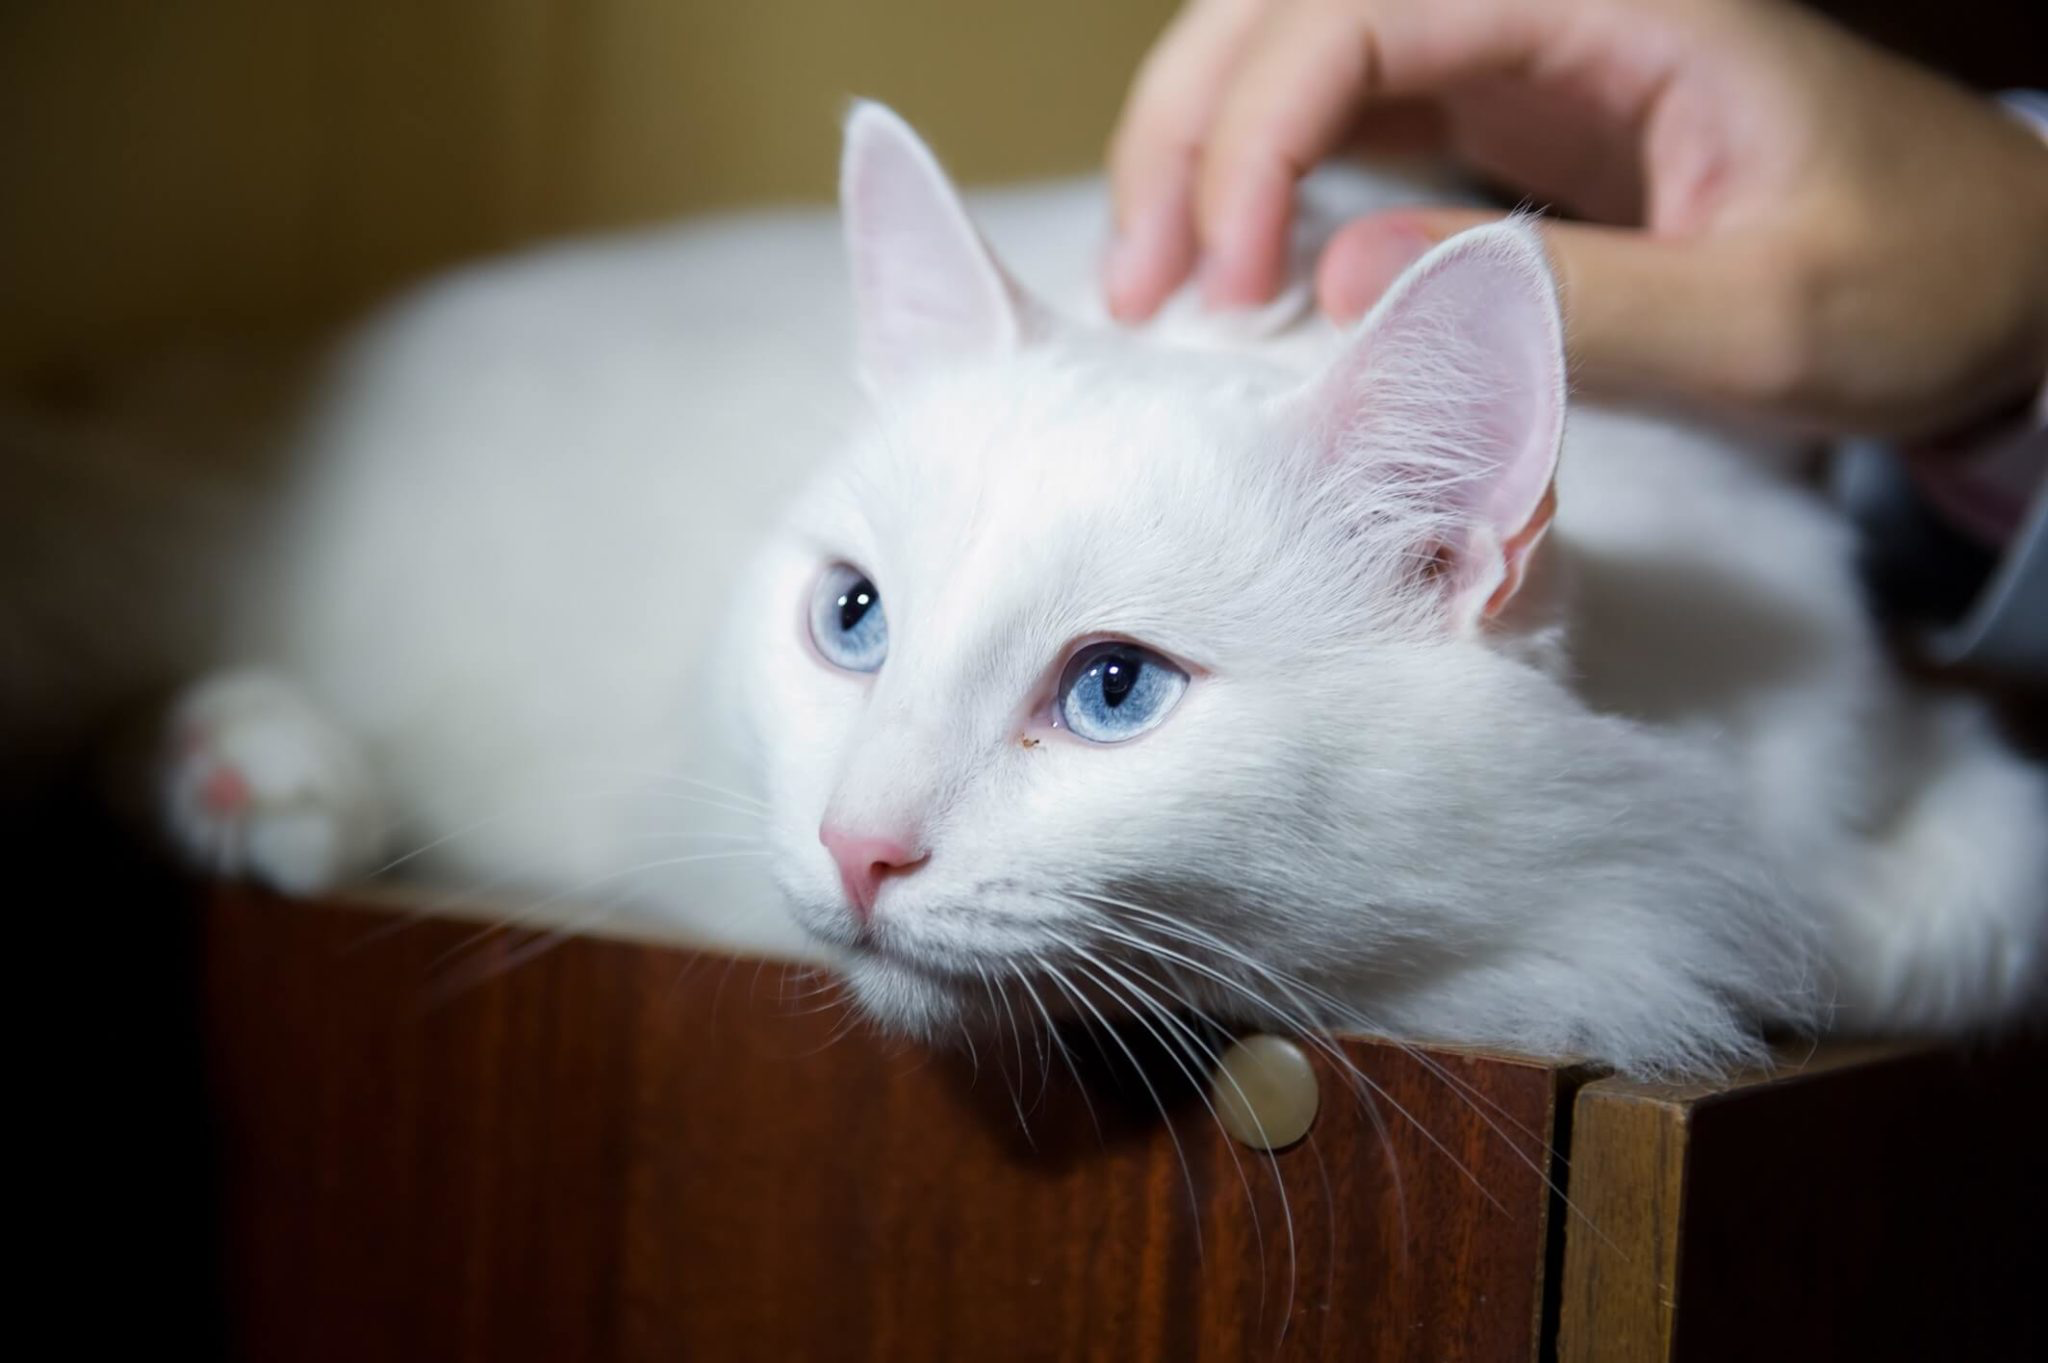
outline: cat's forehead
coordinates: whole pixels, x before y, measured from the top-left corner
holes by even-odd
[[[1085,633],[1118,633],[1195,651],[1247,603],[1241,585],[1271,558],[1260,536],[1285,532],[1258,505],[1273,493],[1270,402],[1285,378],[1257,368],[1213,363],[1114,364],[1057,356],[955,373],[915,394],[878,400],[875,425],[853,453],[833,508],[849,554],[860,555],[907,626],[913,615],[930,628],[920,634],[1001,647],[1011,640],[1028,656]]]
[[[877,400],[878,428],[856,458],[889,501],[865,508],[878,521],[912,511],[921,522],[938,513],[999,533],[1070,521],[1154,520],[1179,510],[1191,512],[1238,478],[1268,431],[1266,409],[1277,380],[1263,368],[1203,362],[1203,357],[1148,359],[1142,351],[1107,362],[1085,350],[1078,356],[1049,355],[963,369],[897,399]]]

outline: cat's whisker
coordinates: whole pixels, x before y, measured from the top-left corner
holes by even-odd
[[[767,821],[768,812],[722,801],[706,795],[685,791],[646,790],[632,793],[634,798],[690,804],[716,810],[735,817]]]
[[[689,785],[713,794],[724,796],[741,804],[752,806],[763,814],[772,813],[772,807],[768,802],[750,794],[692,776],[650,768],[640,768],[625,764],[593,764],[599,769],[611,770],[617,773],[643,777],[657,781]]]
[[[565,805],[610,799],[630,799],[652,794],[665,798],[674,798],[660,793],[632,789],[604,788],[595,790],[561,793],[521,801],[492,814],[482,816],[394,856],[366,873],[366,878],[379,878],[418,858],[479,831],[522,817],[539,816]],[[712,804],[723,812],[754,818],[765,817],[761,811],[731,806]]]
[[[523,944],[509,949],[503,958],[478,969],[451,971],[449,976],[428,993],[428,1007],[443,1006],[461,994],[506,974],[563,945],[618,911],[617,905],[601,905],[570,922],[536,935]],[[478,943],[505,927],[500,925],[491,931],[471,940]]]
[[[434,973],[463,956],[492,937],[525,926],[517,915],[509,915],[484,925],[435,956],[427,964],[428,973]]]
[[[1336,1019],[1403,1050],[1453,1087],[1469,1087],[1421,1051],[1404,1041],[1348,1003],[1299,977],[1270,966],[1204,929],[1148,906],[1102,897],[1102,901],[1148,918],[1155,931],[1220,953],[1291,993],[1299,1003],[1304,994],[1320,1008],[1328,1009]],[[1540,1143],[1543,1138],[1517,1123],[1518,1129]],[[1472,1095],[1492,1105],[1492,1100],[1474,1090]],[[1500,1116],[1514,1122],[1503,1110]]]
[[[1020,1034],[1017,1039],[1018,1070],[1016,1074],[1003,1073],[1004,1086],[1010,1098],[1026,1141],[1035,1148],[1035,1142],[1031,1136],[1021,1096],[1024,1079],[1022,1071],[1022,1044]],[[984,967],[977,962],[975,969],[989,1001],[991,1024],[996,1030],[996,1046],[997,1070],[1002,1073],[999,1004],[999,989]],[[1000,1008],[1007,1013],[1013,1034],[1017,1031],[1017,1022],[1006,996],[1001,996]]]
[[[815,967],[805,967],[791,974],[785,975],[781,1001],[787,1003],[798,1003],[827,994],[839,994],[843,992],[843,987],[838,980],[827,972]],[[804,982],[810,986],[793,994],[789,992],[788,987],[792,980]]]
[[[1524,1166],[1528,1168],[1570,1213],[1619,1254],[1620,1248],[1571,1199],[1552,1174],[1549,1160],[1564,1167],[1565,1159],[1550,1154],[1546,1144],[1518,1122],[1513,1125],[1538,1143],[1538,1154],[1532,1155],[1494,1121],[1464,1084],[1426,1054],[1363,1018],[1357,1011],[1314,986],[1257,961],[1207,933],[1144,906],[1121,905],[1156,918],[1159,927],[1179,932],[1185,940],[1209,946],[1242,962],[1294,998],[1295,1005],[1309,1012],[1295,990],[1307,991],[1338,1019],[1363,1025],[1362,1029],[1396,1047],[1457,1095]],[[1367,1109],[1391,1155],[1387,1132],[1369,1093],[1357,1087],[1366,1084],[1412,1123],[1440,1151],[1448,1155],[1448,1149],[1338,1048],[1324,1040],[1312,1024],[1290,1024],[1300,1035],[1315,1042],[1338,1067],[1366,1103]],[[1406,1218],[1405,1197],[1400,1191],[1398,1167],[1390,1165],[1404,1224],[1404,1243]],[[1453,1161],[1485,1193],[1475,1176],[1452,1156]]]
[[[520,811],[507,811],[472,821],[391,858],[368,872],[367,879],[377,879],[418,858],[470,834],[515,816]]]
[[[1229,1072],[1218,1068],[1218,1057],[1181,1021],[1101,956],[1059,935],[1050,934],[1076,956],[1076,967],[1087,973],[1114,1000],[1120,1000],[1134,1007],[1132,1015],[1167,1052],[1213,1120],[1244,1191],[1260,1259],[1260,1311],[1265,1310],[1266,1242],[1256,1197],[1236,1146],[1209,1094],[1205,1074],[1198,1074],[1182,1056],[1182,1048],[1161,1035],[1144,1017],[1147,1010],[1188,1039],[1188,1058],[1206,1062],[1209,1073],[1219,1073],[1230,1083],[1263,1138],[1264,1131],[1255,1107]],[[1289,1296],[1282,1322],[1291,1318],[1294,1280],[1298,1269],[1292,1211],[1284,1180],[1270,1142],[1265,1140],[1265,1152],[1281,1203],[1287,1231]],[[1121,994],[1111,980],[1123,982]]]
[[[694,840],[743,842],[758,845],[768,841],[763,835],[712,831],[667,830],[625,835],[625,840],[639,842],[663,840]]]
[[[1018,1101],[1023,1102],[1026,1077],[1030,1072],[1024,1063],[1024,1023],[1018,1020],[1018,1010],[1002,980],[990,980],[996,998],[1010,1017],[1010,1035],[1018,1060]],[[1044,1092],[1053,1078],[1053,1063],[1044,1048],[1044,1041],[1033,1030],[1032,1035],[1032,1052],[1038,1059],[1038,1095],[1031,1100],[1034,1111],[1044,1104]]]
[[[419,858],[481,830],[549,807],[542,802],[528,801],[469,822],[393,857],[365,874],[365,879],[376,880]],[[497,888],[513,879],[508,874],[445,893],[365,935],[345,950],[352,952],[387,939],[434,917],[466,899]],[[601,791],[556,797],[556,801],[603,798],[624,792]]]
[[[1146,951],[1192,970],[1242,995],[1254,1005],[1258,1015],[1273,1017],[1329,1057],[1340,1071],[1378,1094],[1427,1141],[1444,1155],[1489,1202],[1506,1215],[1507,1209],[1462,1160],[1402,1104],[1366,1074],[1308,1019],[1297,1021],[1279,1013],[1268,998],[1218,970],[1178,952],[1098,922],[1095,929],[1138,950]]]
[[[797,1059],[811,1058],[823,1053],[838,1043],[846,1039],[860,1023],[864,1016],[861,1010],[849,1004],[845,1015],[823,1042],[797,1055]]]
[[[1267,1010],[1281,1024],[1282,1030],[1301,1037],[1323,1053],[1344,1077],[1347,1086],[1361,1105],[1373,1127],[1387,1160],[1387,1168],[1399,1220],[1404,1254],[1409,1230],[1409,1223],[1404,1180],[1393,1138],[1374,1096],[1380,1087],[1363,1074],[1340,1048],[1329,1042],[1318,1033],[1315,1023],[1305,1018],[1296,1019],[1269,1005]],[[1451,1162],[1470,1178],[1484,1195],[1488,1190],[1453,1156]],[[1157,955],[1141,944],[1140,951]]]
[[[970,1083],[978,1082],[980,1069],[977,1049],[973,1040],[966,1016],[956,1016],[955,1022],[970,1056],[971,1072]]]
[[[812,967],[807,973],[810,977],[810,987],[793,996],[791,1002],[802,1002],[825,995],[843,996],[845,992],[844,983],[828,971]]]
[[[1198,1259],[1203,1255],[1201,1223],[1203,1209],[1190,1163],[1169,1109],[1135,1054],[1082,989],[1072,983],[1061,969],[1048,958],[1041,957],[1039,963],[1053,984],[1094,1018],[1122,1053],[1157,1109],[1179,1161],[1188,1197]]]
[[[1536,1174],[1570,1211],[1586,1219],[1553,1178],[1550,1163],[1567,1168],[1567,1160],[1550,1154],[1548,1142],[1501,1110],[1496,1103],[1475,1091],[1419,1048],[1395,1037],[1351,1006],[1314,985],[1260,962],[1203,930],[1145,906],[1114,901],[1124,908],[1145,915],[1162,934],[1215,950],[1239,962],[1288,994],[1303,1013],[1311,1012],[1300,996],[1304,993],[1330,1017],[1388,1042],[1449,1088],[1513,1154],[1522,1164]],[[1490,1107],[1536,1145],[1535,1154],[1528,1151],[1484,1110]],[[1362,1080],[1363,1076],[1347,1056],[1339,1063]],[[1376,1109],[1372,1109],[1376,1126],[1380,1124]],[[1587,1220],[1587,1224],[1598,1234],[1600,1229]]]
[[[814,965],[785,968],[776,998],[785,1017],[807,1017],[852,1006],[843,983],[830,972]],[[791,983],[802,983],[805,987],[792,993]],[[823,1000],[806,1007],[796,1007],[812,1000]]]
[[[579,898],[600,886],[645,871],[689,863],[771,855],[767,851],[735,850],[659,859],[630,866],[614,872],[592,878],[525,906],[472,934],[437,956],[429,965],[429,971],[440,969],[497,934],[547,920],[550,911],[560,904]],[[621,911],[621,904],[604,904],[600,913],[579,915],[570,920],[573,927],[555,929],[550,935],[571,936]],[[431,917],[435,911],[431,906],[418,912],[417,917]],[[444,907],[463,896],[457,895],[444,899]]]
[[[807,1007],[795,1007],[784,1009],[784,1015],[790,1017],[810,1017],[851,1006],[848,1000],[837,996],[826,996],[823,1001]]]
[[[1404,1179],[1392,1137],[1376,1098],[1377,1085],[1368,1080],[1341,1048],[1324,1039],[1320,1025],[1306,1016],[1292,1019],[1275,1009],[1275,1015],[1290,1032],[1308,1039],[1324,1053],[1345,1077],[1346,1083],[1363,1107],[1387,1158],[1387,1166],[1401,1228],[1400,1243],[1406,1248],[1409,1226]],[[1203,932],[1199,938],[1183,936],[1183,940],[1200,946],[1205,941],[1270,978],[1276,973],[1254,959]],[[1162,920],[1158,927],[1169,928],[1177,925]]]
[[[1044,1023],[1044,1041],[1037,1044],[1041,1068],[1041,1088],[1034,1107],[1044,1104],[1050,1082],[1050,1054],[1057,1054],[1067,1067],[1100,1143],[1104,1138],[1102,1126],[1071,1050],[1060,1033],[1049,1010],[1024,969],[1013,967],[1012,973]],[[1042,959],[1034,953],[1032,967],[1042,969]]]
[[[463,917],[473,916],[460,913],[460,905],[481,905],[502,888],[515,883],[517,877],[509,872],[497,876],[469,881],[459,886],[447,887],[402,912],[393,915],[393,921],[367,933],[343,950],[349,952],[360,950],[412,928],[451,914]],[[520,921],[516,915],[507,915],[502,921]]]
[[[989,1005],[992,1026],[996,1029],[999,1044],[1002,1021],[1007,1019],[1015,1048],[1017,1063],[1015,1074],[1020,1086],[1024,1072],[1022,1033],[1013,1007],[1006,992],[982,963],[975,963],[975,971],[983,986]]]
[[[646,792],[624,789],[605,789],[560,793],[545,798],[522,801],[502,810],[470,821],[391,858],[365,874],[365,879],[375,880],[386,876],[415,860],[483,830],[520,818],[539,817],[563,806],[601,800],[636,798]],[[346,954],[375,945],[441,915],[465,901],[476,901],[516,879],[511,873],[441,891],[426,902],[401,912],[341,950]],[[624,836],[637,840],[661,837],[686,837],[710,840],[763,840],[759,835],[703,831]],[[746,809],[727,809],[728,813],[759,819],[762,815]]]

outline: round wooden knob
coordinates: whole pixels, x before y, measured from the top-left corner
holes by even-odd
[[[1251,1034],[1239,1040],[1221,1056],[1211,1082],[1213,1100],[1222,1125],[1237,1140],[1257,1150],[1279,1149],[1299,1141],[1309,1131],[1319,1107],[1319,1088],[1315,1070],[1304,1050],[1289,1039],[1267,1034]]]

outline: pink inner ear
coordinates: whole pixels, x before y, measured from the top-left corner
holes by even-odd
[[[928,148],[900,118],[883,106],[862,101],[848,118],[842,164],[841,204],[851,263],[862,357],[871,377],[887,381],[901,379],[931,364],[995,352],[1015,344],[1020,330],[1018,306],[1010,284],[970,221],[954,189]]]
[[[1466,620],[1493,614],[1511,598],[1555,505],[1551,490],[1566,408],[1561,330],[1554,288],[1540,242],[1528,228],[1509,223],[1464,232],[1435,249],[1401,278],[1366,319],[1319,387],[1331,460],[1412,480],[1456,531],[1441,546],[1455,613]]]
[[[1519,591],[1530,559],[1553,520],[1556,507],[1555,481],[1546,486],[1536,510],[1520,529],[1503,544],[1504,575],[1485,603],[1484,615],[1489,618],[1499,613]]]

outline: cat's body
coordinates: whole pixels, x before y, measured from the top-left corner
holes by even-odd
[[[1256,321],[1208,322],[1183,303],[1144,336],[1069,326],[991,285],[922,165],[880,114],[868,113],[875,207],[848,165],[871,388],[856,383],[841,236],[825,215],[773,215],[549,252],[445,281],[392,310],[353,344],[299,449],[304,474],[232,660],[270,673],[202,684],[183,705],[165,795],[175,831],[198,858],[309,890],[420,846],[451,882],[610,904],[646,924],[768,950],[826,951],[885,1021],[929,1029],[1038,995],[1172,993],[1224,1011],[1366,1024],[1412,1035],[1579,1051],[1639,1070],[1713,1063],[1749,1053],[1761,1024],[1967,1027],[2010,1015],[2039,980],[2048,892],[2048,791],[1966,708],[1937,711],[1906,694],[1882,660],[1852,577],[1846,529],[1759,450],[1669,421],[1575,408],[1557,477],[1555,529],[1515,540],[1550,464],[1473,555],[1506,555],[1475,596],[1462,584],[1465,521],[1430,520],[1425,543],[1393,543],[1421,505],[1292,467],[1334,424],[1274,428],[1292,393],[1344,359],[1344,342],[1290,300]],[[1092,183],[990,196],[976,216],[1034,294],[1087,317],[1104,210]],[[1084,745],[1056,721],[1064,658],[1091,638],[1135,639],[1192,676],[1176,712],[1129,744]],[[888,607],[888,663],[868,676],[833,669],[804,638],[813,581],[836,560],[872,577]],[[819,823],[883,830],[912,851],[878,858],[869,905],[819,844]],[[1336,217],[1397,191],[1347,176],[1318,188]],[[887,358],[939,312],[929,354]]]

